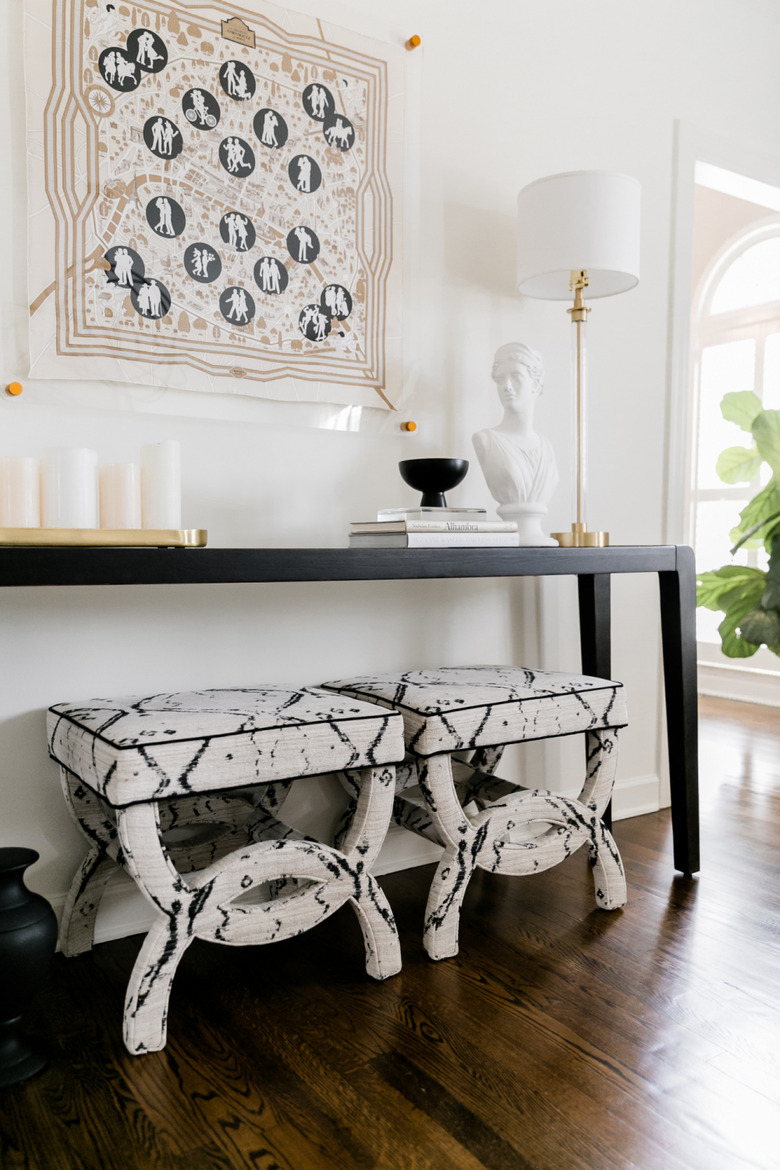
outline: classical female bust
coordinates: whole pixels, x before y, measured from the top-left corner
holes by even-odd
[[[559,481],[555,456],[549,441],[534,430],[534,412],[537,400],[543,389],[543,368],[540,354],[520,342],[500,346],[495,355],[491,375],[496,385],[504,416],[497,426],[479,431],[471,439],[492,497],[499,503],[498,514],[505,518],[518,520],[522,543],[555,543],[543,536],[538,524]],[[530,526],[523,521],[535,517]]]

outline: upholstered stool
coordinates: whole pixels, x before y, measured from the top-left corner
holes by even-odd
[[[351,698],[374,702],[403,715],[409,762],[398,768],[394,818],[399,824],[441,844],[444,848],[428,897],[424,936],[425,949],[434,960],[457,954],[460,907],[474,868],[518,876],[538,872],[561,862],[583,844],[588,844],[594,874],[596,901],[600,908],[613,909],[626,903],[626,884],[619,852],[601,817],[612,795],[616,769],[618,729],[628,722],[622,684],[597,678],[501,666],[477,666],[373,675],[324,683],[324,687]],[[586,777],[576,800],[546,790],[527,789],[495,777],[494,772],[506,744],[569,735],[580,732],[587,734]],[[467,760],[455,758],[454,753],[471,753]]]
[[[132,1054],[158,1050],[165,1045],[167,1005],[175,969],[193,937],[230,944],[259,944],[293,936],[323,920],[347,901],[354,907],[364,934],[367,972],[380,980],[398,971],[402,962],[391,908],[369,870],[382,844],[392,811],[396,762],[404,756],[402,720],[397,714],[316,688],[290,689],[269,687],[178,693],[58,704],[48,710],[49,753],[60,765],[67,804],[92,846],[73,882],[61,926],[61,949],[70,956],[91,948],[96,913],[108,877],[118,864],[132,876],[157,913],[130,977],[125,1004],[125,1043]],[[351,821],[337,849],[303,836],[275,818],[287,780],[337,771],[346,772],[359,795]]]

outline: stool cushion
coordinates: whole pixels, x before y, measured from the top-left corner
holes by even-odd
[[[377,707],[317,688],[296,689],[269,687],[207,690],[57,704],[49,709],[47,725],[50,756],[117,808],[144,801],[396,762],[404,756],[402,718],[390,712],[377,712]]]
[[[477,666],[419,670],[365,676],[324,683],[323,687],[357,699],[366,700],[397,710],[403,717],[408,748],[420,756],[572,734],[602,728],[624,727],[628,721],[622,683],[592,677],[506,666]]]

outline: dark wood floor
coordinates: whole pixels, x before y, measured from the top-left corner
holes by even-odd
[[[702,873],[692,880],[673,874],[668,812],[617,823],[615,831],[626,863],[630,900],[624,912],[594,910],[586,857],[578,855],[552,872],[521,880],[479,875],[468,892],[458,958],[435,965],[423,955],[419,935],[430,867],[381,879],[399,920],[404,954],[403,973],[380,985],[365,977],[357,923],[348,909],[301,938],[259,949],[194,945],[182,961],[174,986],[166,1051],[134,1059],[121,1046],[123,990],[141,939],[106,943],[76,961],[58,957],[35,1014],[37,1030],[54,1042],[53,1063],[33,1081],[0,1092],[0,1164],[3,1170],[111,1170],[237,1167],[325,1170],[380,1167],[390,1170],[562,1170],[637,1167],[641,1170],[730,1170],[780,1167],[780,711],[706,699],[702,705]]]

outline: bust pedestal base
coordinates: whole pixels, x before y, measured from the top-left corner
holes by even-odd
[[[497,509],[498,515],[504,520],[517,522],[518,528],[518,545],[527,547],[536,546],[555,546],[557,542],[543,532],[541,526],[541,520],[548,510],[545,506],[536,502],[501,504]]]

